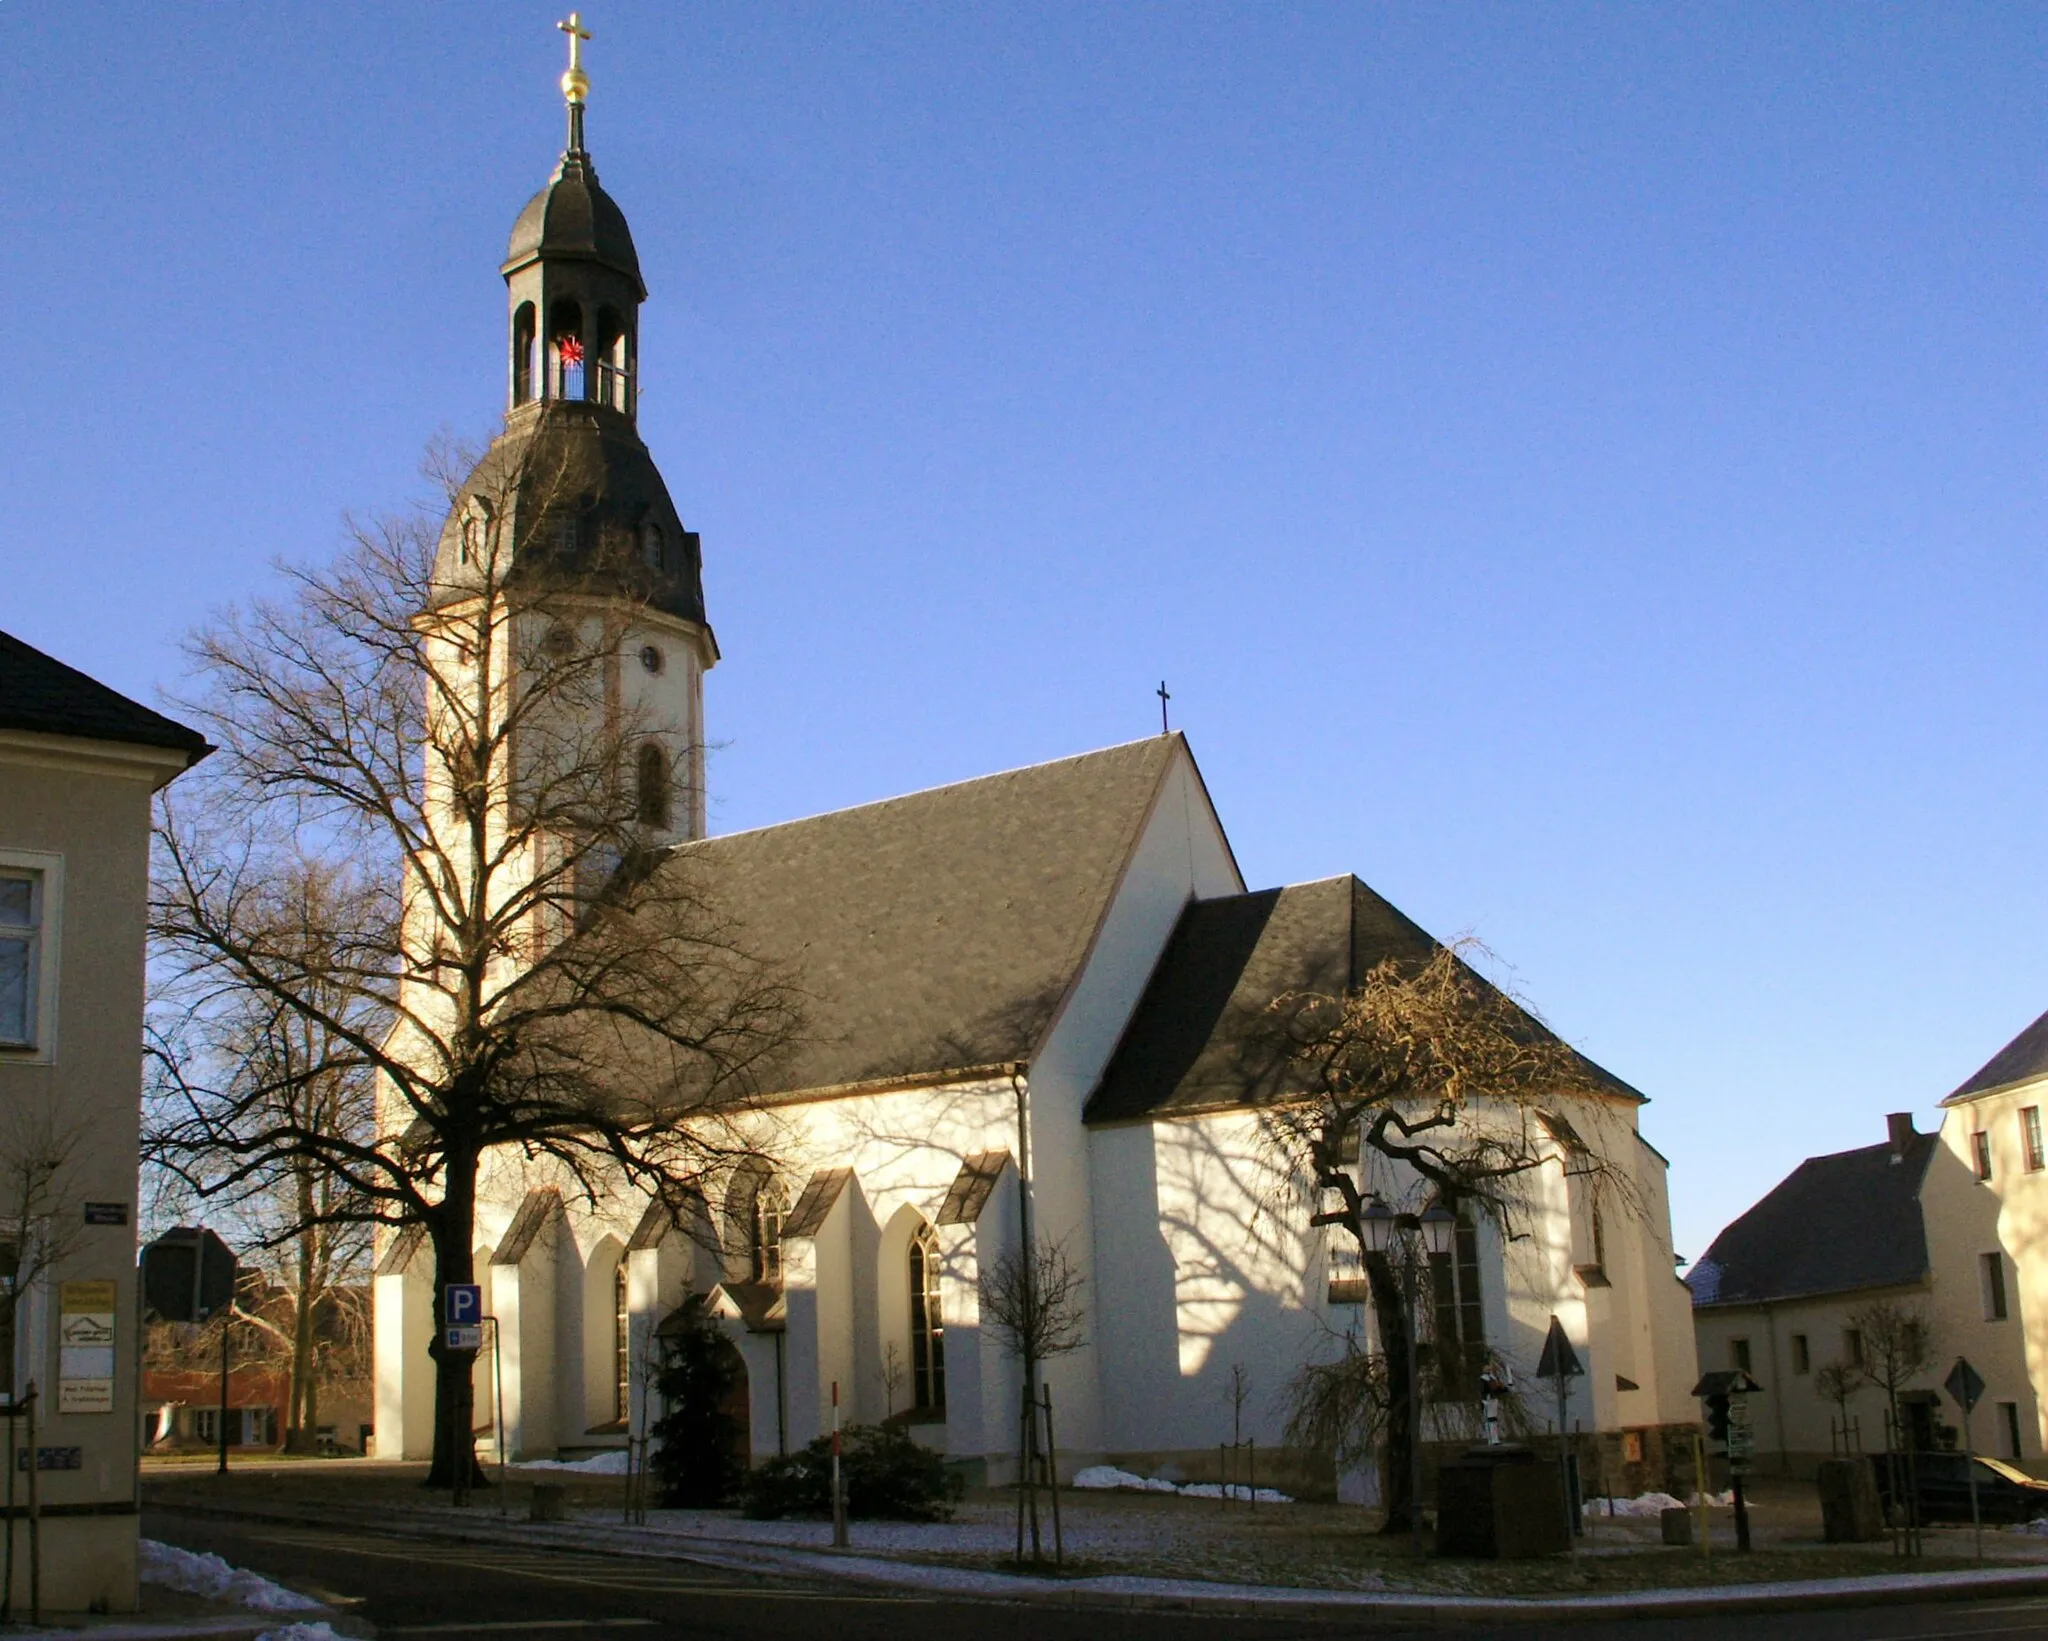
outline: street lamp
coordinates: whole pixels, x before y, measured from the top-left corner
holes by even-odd
[[[1457,1217],[1439,1201],[1433,1201],[1420,1217],[1420,1222],[1430,1254],[1440,1257],[1448,1255],[1452,1249]]]
[[[1371,1253],[1387,1257],[1406,1309],[1406,1344],[1408,1427],[1410,1434],[1410,1463],[1411,1527],[1417,1550],[1422,1550],[1422,1444],[1418,1346],[1422,1281],[1428,1256],[1449,1255],[1453,1244],[1457,1219],[1441,1202],[1433,1202],[1422,1214],[1397,1213],[1375,1194],[1359,1215],[1365,1245]]]

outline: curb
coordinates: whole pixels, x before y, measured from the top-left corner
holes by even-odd
[[[293,1624],[326,1622],[340,1634],[359,1634],[364,1627],[356,1623],[346,1631],[336,1622],[345,1616],[331,1609],[322,1608],[253,1614],[246,1618],[219,1617],[179,1620],[124,1622],[118,1620],[94,1623],[84,1627],[7,1627],[0,1630],[6,1641],[244,1641]]]
[[[1538,1624],[1750,1614],[1944,1602],[2048,1593],[2048,1566],[1926,1574],[1891,1574],[1731,1586],[1713,1590],[1649,1590],[1589,1596],[1475,1597],[1222,1585],[1207,1591],[1145,1588],[1165,1581],[1118,1575],[1067,1581],[915,1565],[924,1576],[910,1576],[904,1562],[846,1552],[749,1545],[665,1535],[637,1545],[565,1525],[402,1518],[383,1514],[144,1501],[167,1513],[298,1526],[337,1526],[459,1543],[552,1547],[621,1558],[679,1561],[766,1576],[783,1575],[887,1587],[933,1600],[1202,1614],[1224,1617],[1280,1617],[1431,1625],[1512,1622]],[[109,1632],[58,1632],[116,1640]]]

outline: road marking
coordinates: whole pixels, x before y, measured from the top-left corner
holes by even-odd
[[[534,1620],[491,1622],[455,1622],[407,1626],[380,1626],[380,1633],[388,1635],[499,1632],[522,1632],[598,1628],[655,1627],[659,1621],[645,1618],[608,1618],[602,1619]]]
[[[1969,1638],[2005,1635],[2039,1635],[2043,1632],[2038,1624],[1978,1628],[1931,1632],[1925,1631],[1902,1632],[1896,1635],[1867,1637],[1865,1641],[1965,1641]]]

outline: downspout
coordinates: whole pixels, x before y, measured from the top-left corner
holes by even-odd
[[[1028,1114],[1028,1085],[1025,1062],[1013,1063],[1010,1074],[1015,1102],[1018,1150],[1017,1169],[1021,1257],[1020,1266],[1024,1295],[1024,1316],[1032,1319],[1036,1313],[1035,1276],[1035,1245],[1031,1211],[1029,1119]],[[1029,1336],[1035,1330],[1028,1328],[1021,1342],[1026,1400],[1035,1407],[1038,1394],[1038,1365],[1035,1339]],[[1023,1469],[1029,1462],[1030,1454],[1019,1448],[1020,1483]]]
[[[785,1349],[786,1331],[778,1330],[774,1335],[775,1348],[776,1396],[776,1421],[779,1456],[787,1456],[785,1367]]]
[[[1765,1303],[1762,1307],[1770,1348],[1773,1394],[1780,1460],[1779,1465],[1781,1473],[1788,1473],[1790,1468],[1787,1444],[1785,1406],[1786,1402],[1785,1385],[1780,1363],[1778,1337],[1770,1303]]]

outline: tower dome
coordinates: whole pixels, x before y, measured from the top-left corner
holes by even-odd
[[[459,492],[441,533],[436,569],[436,604],[461,599],[492,579],[508,591],[573,588],[685,624],[708,667],[718,653],[705,619],[698,537],[685,527],[637,427],[639,307],[647,295],[626,214],[600,185],[584,139],[584,102],[590,85],[579,58],[584,33],[572,13],[570,71],[562,79],[568,106],[568,142],[548,183],[520,210],[501,269],[509,294],[509,401],[505,425]],[[493,566],[487,569],[480,547],[488,539]]]
[[[640,301],[646,294],[631,234],[623,211],[601,187],[587,153],[575,149],[565,153],[550,182],[530,199],[515,222],[502,272],[509,278],[541,259],[582,260],[622,274],[631,280]]]

